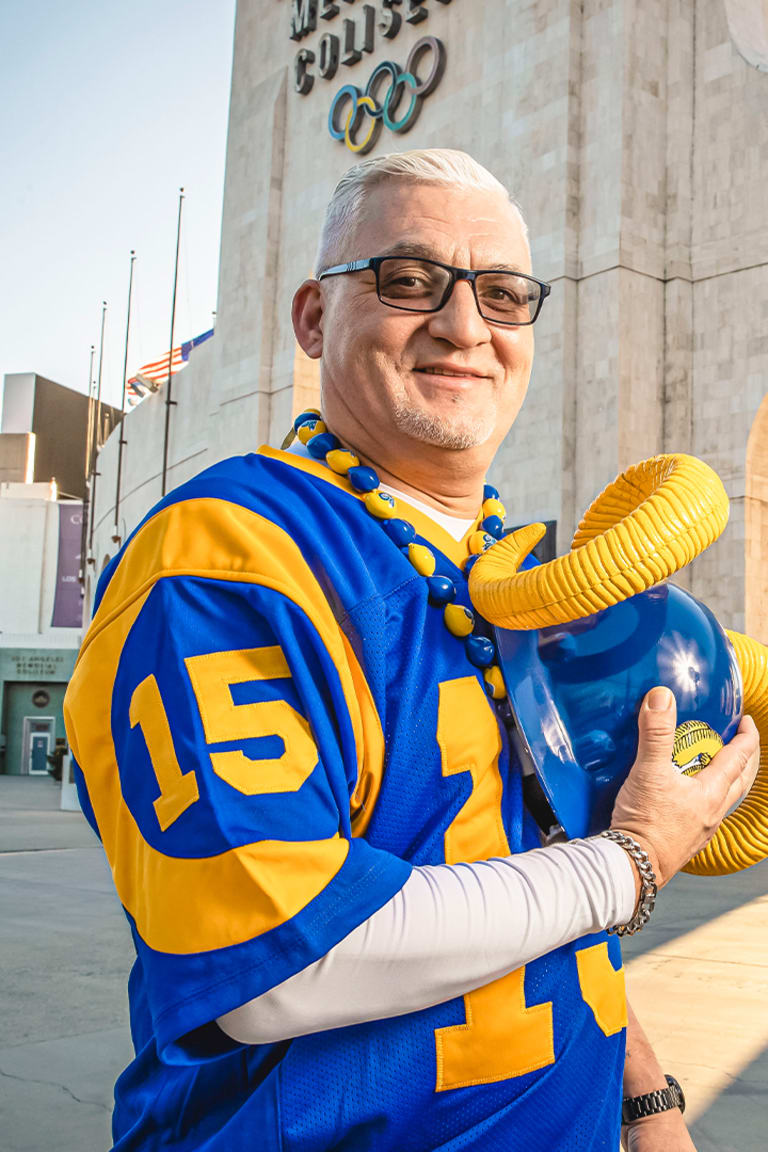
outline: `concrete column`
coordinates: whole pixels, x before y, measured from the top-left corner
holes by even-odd
[[[274,388],[275,337],[278,326],[278,278],[283,228],[283,193],[286,141],[288,68],[284,65],[275,69],[268,56],[270,34],[259,37],[259,25],[263,23],[254,4],[242,4],[238,6],[227,156],[227,175],[224,202],[214,371],[215,387],[210,396],[210,410],[225,418],[214,420],[211,453],[213,458],[251,449],[269,436],[270,396]],[[282,45],[277,23],[270,21],[271,37]],[[285,58],[284,50],[273,60]]]
[[[607,5],[594,0],[583,7],[580,187],[580,232],[575,404],[574,511],[577,519],[600,491],[624,468],[661,449],[664,336],[664,209],[666,182],[666,99],[665,6],[660,2],[640,4],[632,0]]]
[[[768,645],[768,582],[765,565],[768,554],[768,395],[761,405],[748,440],[745,504],[746,543],[745,556],[745,629],[749,635]]]

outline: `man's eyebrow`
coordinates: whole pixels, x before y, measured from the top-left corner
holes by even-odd
[[[410,256],[416,258],[435,260],[441,263],[449,263],[440,259],[433,249],[413,241],[404,240],[389,246],[385,251],[379,254],[384,257],[397,256]],[[496,271],[509,271],[522,274],[522,270],[514,263],[505,263],[493,262],[482,265],[483,270]]]

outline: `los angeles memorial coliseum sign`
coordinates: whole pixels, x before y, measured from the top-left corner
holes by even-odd
[[[340,70],[359,64],[366,54],[374,53],[378,40],[395,41],[404,24],[418,25],[428,20],[432,9],[450,4],[453,0],[381,0],[376,4],[364,3],[351,9],[356,0],[292,0],[290,18],[290,38],[298,42],[312,35],[312,40],[297,52],[294,63],[294,85],[297,93],[305,97],[314,89],[316,79],[333,82]],[[446,52],[444,42],[432,35],[424,35],[413,45],[403,66],[388,58],[374,67],[364,87],[345,82],[335,93],[329,107],[328,128],[330,136],[361,156],[373,148],[383,127],[395,133],[406,133],[415,123],[424,100],[439,84],[445,70]]]

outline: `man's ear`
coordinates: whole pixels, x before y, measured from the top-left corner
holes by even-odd
[[[309,279],[302,283],[294,296],[292,306],[292,322],[297,341],[305,353],[312,359],[318,359],[322,356],[323,344],[322,318],[324,310],[324,301],[321,286],[317,280]]]

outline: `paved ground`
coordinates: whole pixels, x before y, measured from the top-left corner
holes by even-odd
[[[768,876],[768,861],[735,876],[710,879],[679,875],[660,896],[657,911],[646,929],[624,947],[628,994],[665,1068],[683,1083],[688,1100],[687,1115],[698,1152],[766,1152],[768,1145]]]
[[[60,788],[49,778],[0,777],[0,921],[3,937],[0,994],[0,1147],[3,1152],[102,1152],[111,1147],[110,1119],[113,1081],[131,1057],[127,1020],[126,981],[132,958],[132,943],[100,847],[81,814],[58,811]]]
[[[49,778],[0,777],[0,919],[3,941],[0,993],[0,1147],[3,1152],[107,1152],[112,1084],[130,1057],[125,986],[133,949],[100,849],[80,814],[58,811],[59,789]],[[768,863],[731,878],[709,880],[679,876],[662,895],[651,925],[625,948],[629,994],[666,1067],[684,1083],[698,1152],[766,1152],[768,1137]]]

